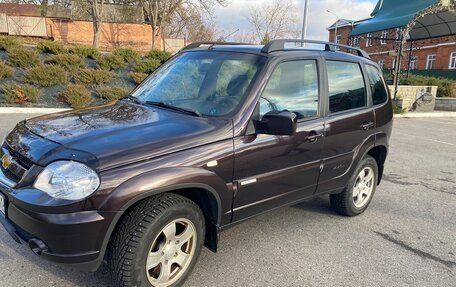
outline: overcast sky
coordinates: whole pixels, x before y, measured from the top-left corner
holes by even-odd
[[[359,20],[369,16],[378,0],[309,0],[309,14],[307,39],[328,40],[328,33],[326,28],[336,21],[336,17],[325,10],[329,10],[335,13],[339,17],[345,19]],[[248,12],[248,8],[250,4],[256,2],[261,4],[272,0],[229,0],[230,4],[226,7],[217,7],[214,12],[214,20],[220,29],[220,33],[225,36],[238,29],[245,32],[250,28],[245,16]],[[289,0],[295,2],[296,8],[300,13],[300,19],[298,25],[302,22],[302,13],[304,5],[304,0]],[[233,40],[233,38],[228,38],[228,40]]]

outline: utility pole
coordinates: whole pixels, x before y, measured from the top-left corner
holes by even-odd
[[[305,0],[304,5],[303,20],[302,27],[302,31],[301,40],[306,40],[307,36],[307,29],[308,11],[308,0]],[[301,46],[305,47],[304,43],[301,43]]]
[[[335,26],[334,41],[333,41],[336,45],[337,43],[337,37],[338,23],[340,19],[338,15],[334,13],[329,10],[327,10],[325,11],[335,16],[336,18]]]

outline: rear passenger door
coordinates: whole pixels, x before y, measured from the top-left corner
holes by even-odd
[[[338,189],[345,186],[350,176],[348,172],[359,152],[363,145],[368,144],[370,140],[373,146],[376,138],[372,136],[375,123],[374,115],[371,102],[368,96],[367,81],[364,76],[364,68],[360,63],[331,60],[326,60],[325,68],[327,76],[326,95],[325,140],[324,147],[322,151],[323,168],[321,173],[317,192],[325,192]]]

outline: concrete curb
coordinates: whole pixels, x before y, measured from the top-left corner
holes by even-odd
[[[436,112],[420,113],[416,113],[412,112],[404,114],[395,114],[394,117],[397,118],[451,118],[456,117],[456,112],[447,112],[441,111],[443,112],[438,111]]]
[[[44,114],[53,113],[71,110],[72,109],[64,108],[30,108],[10,107],[0,107],[0,114],[36,114],[34,113],[40,114]]]

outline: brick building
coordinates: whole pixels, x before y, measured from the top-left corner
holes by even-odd
[[[405,0],[380,0],[370,18],[361,20],[349,20],[341,19],[328,28],[329,34],[329,41],[358,46],[363,49],[370,55],[371,59],[375,61],[385,70],[394,69],[397,52],[403,36],[403,59],[401,63],[401,70],[456,70],[456,16],[453,11],[442,9],[442,5],[448,5],[454,7],[454,1],[451,5],[451,0],[445,1],[417,0],[413,1]],[[394,24],[395,17],[402,11],[407,15],[399,15],[405,17],[409,16],[414,22],[407,20]],[[439,27],[439,25],[446,28],[434,32],[431,27]],[[431,30],[430,34],[422,33],[423,29]],[[435,22],[434,18],[442,18],[441,23]],[[410,2],[421,4],[417,7]],[[388,22],[388,16],[394,20]]]

